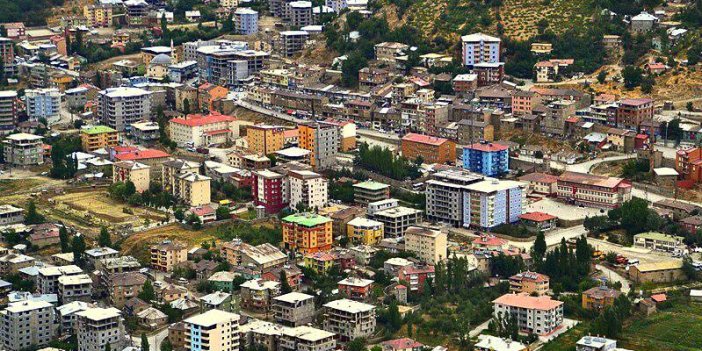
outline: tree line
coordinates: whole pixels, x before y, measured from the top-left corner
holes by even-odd
[[[354,161],[355,164],[367,170],[398,180],[404,180],[407,178],[414,179],[420,177],[419,166],[424,160],[418,159],[413,162],[402,156],[396,156],[389,148],[382,148],[376,145],[371,147],[366,143],[359,144],[358,153]]]

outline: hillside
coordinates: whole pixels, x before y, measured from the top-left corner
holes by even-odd
[[[501,23],[504,29],[505,36],[517,40],[526,40],[538,34],[539,30],[539,22],[545,20],[544,24],[548,24],[547,28],[557,34],[575,26],[584,25],[591,20],[595,12],[595,7],[592,0],[504,0],[503,4],[500,8],[499,12],[501,19]]]

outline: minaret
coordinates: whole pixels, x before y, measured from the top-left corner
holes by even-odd
[[[171,62],[175,64],[176,63],[175,54],[174,43],[172,38],[170,42],[171,56]]]

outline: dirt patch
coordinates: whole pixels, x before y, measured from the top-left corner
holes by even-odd
[[[214,235],[217,229],[211,228],[204,229],[196,231],[189,229],[179,224],[174,223],[168,225],[134,234],[124,240],[121,244],[121,252],[126,255],[131,255],[141,260],[148,256],[148,247],[152,244],[160,242],[166,239],[176,240],[186,243],[190,246],[197,246],[205,241],[209,242],[216,239]]]

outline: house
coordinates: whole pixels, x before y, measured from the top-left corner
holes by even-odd
[[[691,233],[695,233],[699,230],[702,229],[702,215],[695,215],[697,216],[692,216],[684,218],[683,219],[679,221],[679,224],[689,232]]]
[[[237,277],[234,273],[226,271],[219,271],[221,272],[216,272],[209,277],[207,281],[213,284],[213,288],[218,291],[230,292],[234,292],[234,279]]]
[[[527,189],[528,193],[542,194],[548,196],[554,196],[557,194],[557,190],[556,183],[557,185],[558,176],[556,176],[544,173],[534,172],[522,176],[517,179],[520,181],[528,183]]]
[[[383,351],[420,351],[424,349],[425,345],[414,340],[409,338],[399,338],[401,339],[396,339],[384,341],[380,343],[380,345]]]
[[[314,296],[296,292],[292,292],[290,293],[275,297],[272,302],[272,308],[276,322],[289,326],[295,327],[309,323],[313,320],[315,311]]]
[[[369,298],[374,281],[372,280],[353,277],[348,277],[338,282],[338,289],[340,293],[344,293],[348,298],[356,300],[365,300]]]
[[[613,305],[616,299],[621,295],[620,291],[608,287],[604,285],[600,286],[594,287],[583,292],[581,298],[581,304],[584,309],[601,311],[608,307]]]
[[[631,31],[637,34],[645,33],[651,30],[658,24],[659,20],[657,17],[644,11],[639,14],[631,18]]]
[[[549,288],[549,277],[543,274],[528,271],[526,272],[521,272],[510,277],[509,276],[510,291],[516,293],[525,293],[533,295],[542,296],[548,292]]]
[[[324,305],[324,316],[323,329],[329,332],[338,334],[339,341],[346,342],[359,338],[363,338],[371,336],[375,332],[376,322],[376,306],[347,299],[342,299],[329,302]]]
[[[473,251],[475,250],[501,251],[508,248],[509,241],[499,238],[493,235],[481,235],[480,237],[473,239],[472,244]]]
[[[500,337],[489,335],[478,335],[478,342],[474,346],[474,351],[525,351],[529,348],[519,342],[508,339],[504,339]]]
[[[202,205],[204,206],[191,207],[188,212],[193,214],[197,216],[201,223],[206,223],[211,222],[217,220],[216,214],[216,210],[212,206],[208,205]]]
[[[521,214],[519,217],[521,221],[526,227],[529,231],[537,233],[551,230],[557,228],[558,217],[546,213],[540,212],[529,212]]]
[[[655,263],[642,264],[629,266],[629,278],[637,283],[645,283],[649,282],[654,283],[668,283],[680,280],[685,279],[685,275],[682,269],[684,263],[680,260],[669,260]]]
[[[425,281],[432,281],[435,276],[435,267],[432,265],[416,264],[412,264],[401,267],[397,270],[397,277],[399,281],[407,282],[409,286],[407,287],[411,293],[423,293],[425,286]],[[392,273],[392,271],[387,271],[388,273]]]
[[[154,307],[150,307],[136,314],[138,320],[140,325],[149,329],[154,330],[158,328],[167,324],[168,320],[168,316],[164,313]]]
[[[233,309],[233,299],[231,294],[224,292],[220,291],[216,291],[212,293],[201,297],[200,300],[201,308],[201,312],[204,312],[208,310],[215,309],[231,312]]]

